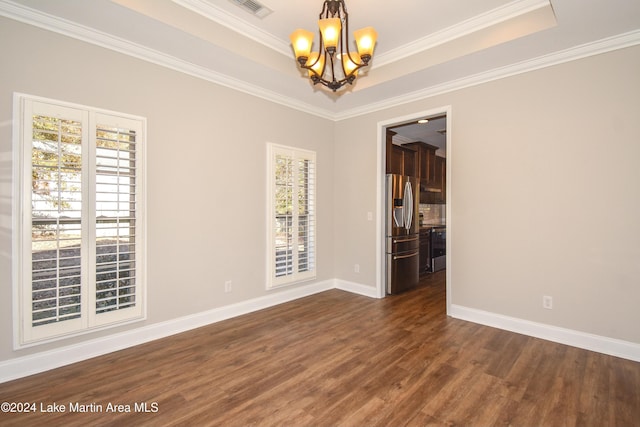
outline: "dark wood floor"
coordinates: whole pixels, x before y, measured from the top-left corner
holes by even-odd
[[[84,426],[89,425],[338,426],[419,426],[433,425],[480,426],[640,426],[640,363],[582,350],[445,317],[444,271],[430,276],[420,287],[404,294],[377,300],[334,290],[157,341],[12,382],[0,384],[1,402],[35,402],[38,412],[26,414],[0,413],[0,425]],[[131,413],[107,413],[110,404],[130,405]],[[66,413],[41,413],[53,402],[66,407]],[[71,405],[79,404],[100,412],[70,413]],[[135,404],[147,403],[147,412],[136,412]]]

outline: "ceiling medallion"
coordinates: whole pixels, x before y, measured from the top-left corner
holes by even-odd
[[[319,83],[335,92],[346,84],[353,84],[360,69],[368,65],[371,60],[377,37],[377,33],[371,26],[355,31],[353,35],[355,39],[357,48],[357,54],[352,53],[349,48],[349,39],[348,16],[344,0],[325,0],[318,21],[320,41],[318,51],[311,52],[314,35],[310,30],[298,29],[290,35],[296,58],[301,68],[308,70],[308,75],[314,85]]]

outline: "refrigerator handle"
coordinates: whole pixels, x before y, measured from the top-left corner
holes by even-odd
[[[419,252],[413,252],[413,253],[402,255],[394,255],[393,258],[394,260],[410,258],[413,257],[418,256]]]
[[[401,210],[397,209],[394,207],[392,207],[392,214],[394,222],[396,227],[402,227],[404,218]],[[399,212],[401,213],[400,218],[398,218],[398,214]]]
[[[405,227],[408,232],[411,228],[413,216],[413,193],[411,183],[410,181],[407,181],[405,185],[404,203],[405,217]]]

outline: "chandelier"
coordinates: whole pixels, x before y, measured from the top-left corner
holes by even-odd
[[[344,0],[325,0],[319,16],[319,49],[315,52],[311,52],[314,35],[310,30],[298,29],[290,35],[296,58],[301,68],[308,70],[308,75],[314,85],[320,83],[334,92],[348,83],[352,85],[361,67],[367,66],[372,57],[377,35],[376,31],[371,27],[367,27],[354,32],[358,55],[351,52],[349,48],[349,39],[348,16]]]

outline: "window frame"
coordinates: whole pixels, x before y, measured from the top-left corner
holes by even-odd
[[[13,228],[12,261],[14,349],[29,347],[145,320],[147,316],[146,249],[146,145],[147,125],[146,118],[73,103],[15,92],[13,99]],[[82,211],[79,222],[81,226],[81,271],[80,318],[33,327],[32,306],[33,302],[32,263],[32,158],[33,136],[27,134],[28,129],[32,129],[35,111],[49,110],[66,120],[61,114],[64,110],[78,113],[81,118],[82,127],[81,156],[81,183]],[[105,125],[136,129],[134,186],[135,202],[135,241],[134,246],[135,306],[97,314],[95,304],[97,287],[96,248],[97,208],[95,204],[100,190],[96,188],[97,156],[96,142],[99,138],[97,127]]]
[[[317,188],[317,164],[315,151],[272,143],[267,143],[267,242],[266,290],[271,290],[315,279],[317,270],[317,206],[316,202]],[[313,167],[311,179],[313,183],[310,192],[306,194],[305,199],[311,208],[306,220],[311,232],[308,237],[310,241],[307,247],[306,259],[310,267],[306,272],[295,271],[276,278],[277,248],[275,242],[277,234],[275,220],[276,204],[277,200],[276,191],[276,159],[278,155],[284,155],[289,157],[295,162],[302,159],[311,161]],[[299,215],[296,209],[292,207],[292,223],[296,224],[292,241],[296,241],[299,237],[298,223]],[[299,185],[295,185],[293,189],[292,199],[297,206],[297,194],[299,190]],[[292,265],[297,266],[301,257],[296,256]],[[294,166],[294,172],[293,182],[298,182],[296,169]],[[299,255],[298,250],[293,250],[294,255]]]

